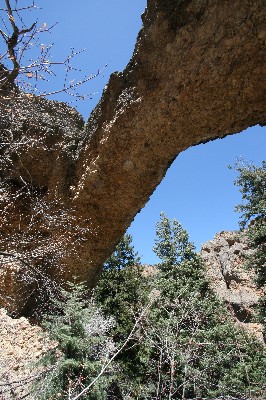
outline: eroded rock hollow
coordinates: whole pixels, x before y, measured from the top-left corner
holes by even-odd
[[[71,279],[75,276],[93,286],[99,275],[101,264],[110,254],[138,211],[143,207],[177,155],[191,146],[238,132],[255,124],[265,125],[266,117],[265,75],[266,9],[265,0],[235,0],[231,1],[209,0],[151,0],[143,16],[143,27],[138,37],[134,53],[125,70],[112,75],[99,103],[86,124],[74,110],[62,104],[41,99],[1,100],[1,132],[8,146],[1,146],[2,160],[1,178],[4,183],[1,200],[3,212],[1,231],[1,302],[10,309],[23,314],[35,296],[36,284],[25,278],[26,265],[34,261],[34,267],[39,277],[37,286],[41,286],[46,274],[57,276],[56,257],[61,257],[62,280]],[[8,301],[14,294],[16,301]]]

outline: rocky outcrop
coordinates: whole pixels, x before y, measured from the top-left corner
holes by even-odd
[[[47,351],[54,348],[57,345],[44,337],[42,329],[36,326],[32,326],[25,318],[15,319],[10,318],[3,309],[0,309],[0,394],[0,398],[5,400],[14,399],[21,399],[25,397],[34,400],[32,396],[28,396],[32,384],[36,378],[40,379],[44,370],[37,362]]]
[[[249,331],[254,333],[261,340],[263,340],[262,325],[255,323],[253,318],[254,308],[258,303],[259,299],[263,292],[257,288],[255,282],[255,275],[253,271],[245,269],[246,256],[250,255],[252,251],[248,246],[248,240],[244,233],[236,232],[223,232],[217,234],[214,239],[202,245],[200,253],[205,263],[207,277],[212,288],[219,298],[226,302],[230,311],[234,316],[238,324]]]
[[[265,0],[236,0],[228,2],[217,0],[148,0],[148,6],[143,16],[143,28],[138,37],[134,54],[125,70],[112,75],[99,104],[93,112],[86,126],[76,112],[61,104],[34,98],[15,100],[2,99],[0,103],[1,120],[0,125],[7,144],[12,150],[5,169],[1,171],[1,178],[5,185],[1,192],[5,221],[0,228],[3,250],[15,254],[12,261],[21,270],[21,257],[34,263],[34,268],[48,264],[49,257],[60,254],[63,267],[59,274],[55,267],[50,268],[49,274],[67,280],[76,276],[93,286],[99,274],[101,264],[111,253],[114,247],[139,210],[143,207],[175,158],[180,152],[191,146],[238,132],[254,124],[264,124],[266,120],[265,75]],[[42,210],[49,209],[48,215],[57,215],[57,224],[49,223],[42,212],[36,212],[41,203]],[[17,298],[16,308],[24,313],[25,297]],[[4,285],[0,284],[2,298],[8,298]],[[44,251],[45,241],[52,244],[51,252]],[[68,222],[60,213],[60,208],[70,215]],[[19,233],[21,239],[13,241],[7,240]],[[1,268],[5,268],[7,256],[3,256]],[[2,146],[1,152],[7,157],[6,146]],[[36,287],[29,286],[31,292],[36,291]],[[21,281],[26,274],[21,271]],[[62,216],[64,223],[58,223]]]

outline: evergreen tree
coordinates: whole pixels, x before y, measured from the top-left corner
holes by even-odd
[[[170,399],[174,398],[179,399],[212,396],[232,395],[236,397],[253,394],[261,395],[265,389],[264,374],[266,365],[265,352],[262,345],[258,344],[256,340],[248,337],[241,331],[236,329],[225,308],[216,298],[209,287],[204,275],[204,269],[201,259],[195,252],[193,244],[189,242],[188,234],[177,221],[172,222],[162,213],[161,219],[157,225],[157,235],[155,251],[162,261],[158,266],[158,273],[155,280],[155,294],[157,298],[146,325],[143,329],[147,346],[150,351],[147,375],[149,382],[146,386],[147,391],[144,398]]]
[[[182,262],[186,260],[192,260],[196,257],[193,244],[189,242],[189,237],[186,231],[182,227],[180,223],[174,219],[172,223],[162,212],[160,216],[161,216],[161,220],[156,224],[156,234],[155,245],[153,249],[156,255],[162,260],[158,267],[166,274],[169,272],[171,276],[174,273],[175,269],[173,266],[178,266]]]
[[[241,217],[240,226],[244,229],[251,220],[259,220],[263,221],[266,217],[266,162],[263,160],[261,166],[257,167],[257,166],[251,164],[237,163],[235,168],[238,173],[238,177],[234,183],[240,187],[240,191],[242,194],[242,203],[234,208],[236,211],[241,213]]]
[[[154,250],[161,260],[151,277],[144,278],[139,264],[139,259],[132,246],[130,236],[124,237],[109,260],[105,264],[103,274],[95,293],[96,305],[93,299],[87,300],[88,296],[83,285],[70,285],[70,290],[64,291],[61,300],[55,302],[56,312],[49,317],[45,325],[52,339],[58,341],[58,351],[52,351],[45,357],[46,365],[53,367],[43,380],[37,384],[36,399],[73,398],[84,386],[89,385],[99,373],[103,365],[126,340],[140,311],[146,310],[134,335],[101,377],[82,398],[90,400],[99,399],[121,400],[125,398],[134,400],[211,398],[230,395],[236,398],[265,396],[266,388],[265,381],[266,359],[265,348],[253,338],[236,328],[226,309],[217,299],[211,290],[205,277],[203,261],[195,252],[194,246],[189,240],[188,234],[177,221],[171,222],[163,213],[157,225],[157,235]],[[114,316],[118,322],[115,326]],[[99,308],[100,303],[104,311]]]
[[[266,162],[262,161],[262,165],[258,167],[254,165],[237,164],[236,169],[239,175],[234,184],[240,187],[240,191],[242,194],[242,203],[235,207],[236,211],[241,212],[241,216],[240,225],[242,229],[247,228],[245,234],[247,234],[249,242],[249,247],[253,250],[253,254],[247,258],[247,267],[255,270],[256,274],[256,282],[258,287],[264,290],[264,296],[262,296],[259,302],[259,319],[264,325],[265,335],[266,333]]]
[[[140,264],[140,260],[131,243],[133,238],[127,234],[121,239],[114,252],[104,264],[102,274],[95,291],[95,296],[106,316],[113,316],[117,322],[115,329],[116,335],[123,339],[133,327],[135,321],[135,317],[141,309],[142,305],[141,301],[143,296],[142,291],[143,282],[142,271],[143,269]]]
[[[78,284],[68,283],[68,290],[63,290],[60,299],[54,301],[54,315],[48,315],[44,323],[44,327],[49,335],[49,338],[55,341],[58,345],[47,353],[41,361],[48,368],[48,372],[44,376],[35,386],[34,393],[34,398],[43,400],[47,399],[64,398],[72,399],[78,394],[96,378],[100,372],[103,365],[111,358],[114,347],[110,331],[114,324],[114,319],[104,317],[102,313],[95,304],[93,299],[87,300],[88,296],[88,292],[83,284]],[[82,398],[89,400],[105,400],[114,372],[110,367],[106,372]]]
[[[147,296],[147,289],[143,275],[143,268],[140,264],[140,260],[132,245],[132,239],[131,235],[126,234],[117,246],[114,252],[104,265],[102,274],[95,291],[95,297],[105,316],[115,318],[116,324],[112,331],[112,335],[117,346],[122,345],[125,341],[130,333],[138,316],[145,305]],[[120,387],[122,391],[131,386],[134,393],[142,380],[143,372],[145,368],[144,350],[141,343],[136,340],[131,340],[129,344],[117,357],[117,365],[120,372],[119,382],[113,382]]]

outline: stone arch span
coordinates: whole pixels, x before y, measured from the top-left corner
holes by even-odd
[[[265,82],[266,68],[265,52],[266,32],[266,0],[232,0],[228,1],[212,0],[148,0],[147,8],[143,16],[143,28],[139,34],[133,56],[124,71],[112,75],[99,103],[84,126],[74,111],[58,109],[54,112],[54,105],[44,100],[33,100],[33,108],[37,103],[45,131],[47,127],[47,115],[55,120],[64,118],[72,128],[72,133],[77,139],[75,143],[75,159],[70,162],[68,158],[48,151],[34,153],[34,163],[25,154],[23,161],[27,167],[26,180],[28,175],[37,187],[46,187],[48,201],[52,201],[54,195],[59,193],[64,203],[72,206],[79,221],[89,221],[91,229],[85,240],[76,247],[75,256],[70,252],[73,240],[70,234],[66,239],[70,251],[65,255],[66,279],[76,275],[93,285],[99,274],[99,266],[110,254],[138,211],[143,207],[177,155],[188,147],[239,132],[250,126],[257,124],[264,125],[266,120],[266,86]],[[35,126],[35,130],[29,130],[32,135],[41,135],[39,128]],[[58,129],[58,141],[65,134]]]

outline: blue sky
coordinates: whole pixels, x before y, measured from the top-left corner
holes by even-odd
[[[145,263],[154,263],[158,261],[152,250],[155,233],[155,224],[158,220],[161,210],[170,218],[176,218],[190,234],[190,238],[195,244],[198,251],[203,243],[212,239],[216,233],[225,230],[238,230],[239,215],[234,212],[234,206],[241,202],[241,195],[238,189],[233,183],[236,177],[235,170],[228,170],[228,165],[234,165],[237,157],[259,165],[265,157],[266,141],[266,128],[255,126],[241,133],[193,147],[181,153],[168,171],[164,179],[153,194],[143,210],[136,217],[129,230],[133,237],[135,246]]]
[[[252,127],[242,133],[191,148],[180,154],[172,165],[165,178],[156,190],[147,205],[136,217],[132,225],[128,230],[133,236],[135,248],[141,256],[144,263],[151,263],[156,262],[156,258],[152,251],[155,233],[155,224],[158,220],[160,212],[164,211],[168,217],[178,219],[188,231],[198,249],[202,243],[213,238],[216,233],[222,230],[234,230],[238,228],[238,216],[233,210],[234,206],[240,202],[241,198],[237,188],[233,184],[235,173],[226,167],[230,164],[234,164],[238,156],[259,165],[266,157],[265,153],[266,145],[266,127]],[[82,90],[87,93],[96,93],[82,102],[77,102],[73,104],[82,114],[86,119],[98,101],[111,72],[123,70],[132,55],[137,34],[141,26],[141,14],[145,9],[146,1],[142,0],[63,0],[49,1],[39,0],[38,4],[43,7],[38,12],[40,26],[45,22],[48,26],[58,22],[55,28],[43,40],[45,44],[55,43],[52,54],[54,61],[63,60],[69,53],[72,46],[76,51],[87,49],[75,59],[75,65],[82,70],[80,77],[86,74],[92,74],[108,64],[101,76],[94,79]],[[64,76],[62,69],[50,84],[51,89],[61,86]],[[65,101],[70,101],[63,94],[56,98]],[[36,15],[32,12],[27,18],[35,19]]]
[[[72,47],[76,51],[86,50],[74,58],[73,65],[82,72],[74,74],[70,77],[77,80],[86,75],[94,74],[108,64],[100,76],[92,80],[81,88],[84,94],[95,93],[90,100],[75,102],[71,105],[76,107],[86,119],[99,100],[103,89],[112,72],[124,70],[132,55],[137,35],[142,25],[141,16],[146,6],[146,0],[54,0],[34,0],[41,9],[29,12],[25,11],[23,15],[29,26],[38,17],[38,26],[42,27],[44,22],[48,28],[57,23],[50,33],[44,33],[41,37],[40,43],[47,45],[54,43],[51,61],[63,61],[70,53]],[[64,70],[61,66],[56,69],[57,77],[50,79],[50,84],[46,84],[45,89],[52,90],[62,87],[65,75]],[[71,98],[63,94],[54,97],[58,100],[72,102]],[[32,0],[24,0],[25,3],[30,4]]]

